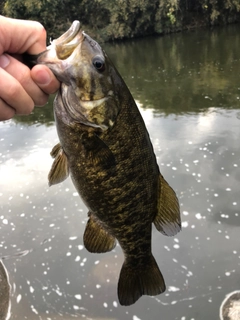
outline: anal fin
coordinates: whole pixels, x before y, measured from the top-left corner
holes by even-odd
[[[49,186],[56,184],[57,184],[63,181],[68,177],[69,173],[69,169],[67,157],[62,148],[60,144],[59,143],[55,146],[54,146],[50,154],[54,158],[55,158],[49,173],[48,176]]]
[[[116,243],[116,241],[114,237],[108,233],[95,217],[90,213],[89,214],[89,220],[88,220],[84,234],[84,245],[86,249],[90,252],[95,253],[102,253],[110,251],[115,247]]]
[[[161,174],[159,178],[160,180],[160,196],[158,206],[158,212],[153,222],[158,230],[165,235],[169,236],[173,236],[178,233],[181,229],[181,221],[179,203],[176,194],[163,177]]]

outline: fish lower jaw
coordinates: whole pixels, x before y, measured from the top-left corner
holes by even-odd
[[[107,97],[103,97],[103,98],[95,100],[81,100],[80,98],[80,103],[83,108],[87,110],[92,110],[94,108],[99,106],[103,103],[109,98]]]

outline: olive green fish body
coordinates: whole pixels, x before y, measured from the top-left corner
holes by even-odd
[[[61,182],[70,174],[75,187],[89,210],[89,217],[84,234],[84,245],[88,251],[98,253],[110,251],[116,246],[116,239],[123,250],[125,259],[120,274],[118,285],[118,296],[121,305],[130,305],[134,303],[143,295],[155,295],[165,291],[165,285],[163,277],[151,252],[152,222],[160,232],[169,236],[175,235],[181,228],[179,205],[175,193],[160,174],[151,142],[143,120],[132,96],[120,75],[99,45],[87,35],[79,30],[79,23],[75,21],[69,31],[53,42],[48,51],[39,56],[38,62],[48,65],[62,83],[54,103],[54,110],[57,129],[60,143],[54,147],[51,153],[54,160],[49,176],[49,185]]]
[[[143,121],[139,112],[131,96],[128,101],[124,98],[123,104],[114,127],[108,131],[94,136],[93,133],[86,131],[84,126],[78,124],[66,125],[62,122],[61,112],[59,115],[59,104],[55,106],[57,128],[60,139],[61,145],[68,159],[71,176],[75,186],[85,203],[93,215],[103,222],[106,228],[113,236],[117,238],[126,254],[132,254],[136,255],[139,245],[135,248],[133,243],[134,249],[129,250],[129,240],[138,239],[142,239],[143,247],[150,250],[151,246],[151,225],[157,213],[157,204],[159,192],[159,170],[149,137]],[[104,141],[104,145],[113,157],[113,161],[107,157],[101,156],[101,150],[88,150],[83,140],[89,136],[93,135],[92,139]]]

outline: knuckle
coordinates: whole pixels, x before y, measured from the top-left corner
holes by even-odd
[[[33,23],[35,28],[40,31],[45,31],[45,28],[44,27],[40,22],[36,21],[32,21],[32,23]]]
[[[28,83],[32,81],[31,78],[30,74],[30,70],[26,67],[25,66],[21,69],[21,73],[19,72],[20,74],[18,76],[18,80],[23,86],[28,84]]]
[[[16,114],[30,114],[32,111],[34,107],[34,104],[32,99],[25,93],[23,93],[22,88],[20,85],[16,84],[10,84],[8,87],[8,91],[7,93],[8,97],[13,98],[12,99],[16,105],[16,99],[19,98],[19,102],[17,107],[16,108]]]
[[[19,84],[16,82],[11,82],[13,83],[9,83],[7,90],[7,94],[11,99],[11,97],[13,98],[18,96],[20,92],[20,88],[21,89]]]
[[[37,31],[37,34],[41,34],[42,37],[46,38],[47,36],[47,32],[43,25],[39,22],[36,21],[32,22],[36,25],[34,26],[36,31]]]

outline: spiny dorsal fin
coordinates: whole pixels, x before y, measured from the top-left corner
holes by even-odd
[[[181,229],[181,219],[180,214],[179,203],[176,195],[174,191],[165,180],[161,174],[160,176],[160,197],[158,205],[158,212],[153,222],[158,230],[165,235],[169,236],[173,236],[178,233]]]
[[[56,184],[57,184],[63,181],[67,178],[69,174],[69,170],[68,161],[66,155],[63,150],[60,144],[57,144],[52,150],[51,154],[55,159],[48,175],[49,186]]]
[[[97,219],[93,217],[93,216],[90,212],[89,214],[90,218],[88,220],[84,234],[84,245],[86,249],[90,252],[95,253],[102,253],[110,251],[115,247],[116,243],[116,242],[115,238],[108,233],[100,224]]]
[[[108,168],[115,165],[115,158],[112,152],[102,139],[101,141],[99,136],[95,134],[91,133],[83,133],[81,137],[81,140],[87,154],[87,156],[92,162],[94,166],[98,165],[102,165],[104,168]]]

